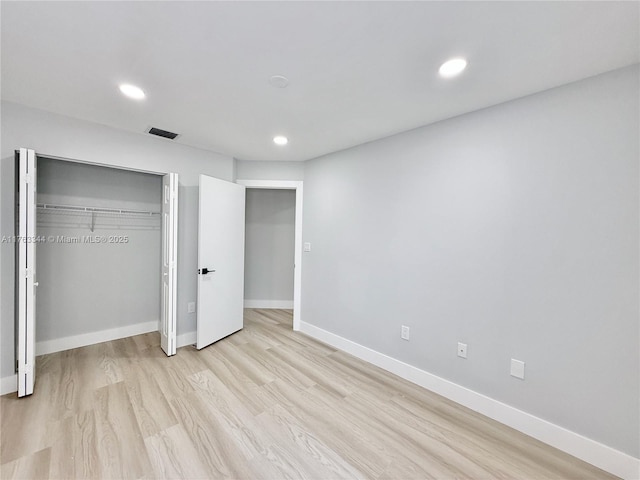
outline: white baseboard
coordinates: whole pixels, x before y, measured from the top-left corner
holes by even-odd
[[[301,322],[300,331],[314,338],[357,357],[460,404],[543,442],[617,476],[630,480],[640,479],[640,460],[629,455],[508,405],[410,365],[305,322]]]
[[[36,356],[47,354],[90,345],[132,336],[155,331],[158,331],[159,321],[151,321],[149,322],[141,323],[112,329],[99,331],[40,342],[36,342]]]
[[[18,390],[17,385],[17,375],[16,374],[9,376],[0,378],[0,395],[3,395],[15,392]]]
[[[250,300],[244,299],[244,308],[272,309],[294,309],[294,304],[293,300]]]
[[[194,332],[189,332],[184,334],[178,335],[176,341],[176,347],[179,348],[184,346],[191,345],[195,344],[197,340],[196,331],[192,331]]]

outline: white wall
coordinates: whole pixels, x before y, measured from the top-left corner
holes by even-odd
[[[254,308],[267,308],[271,306],[277,308],[292,308],[293,301],[294,275],[295,197],[295,190],[248,189],[246,191],[245,271],[245,287],[244,291],[245,305]]]
[[[236,179],[267,180],[286,180],[297,181],[304,180],[304,162],[267,161],[250,161],[236,160]]]
[[[2,134],[1,159],[13,156],[14,144],[34,149],[41,154],[155,172],[176,172],[180,174],[180,186],[198,186],[198,175],[202,173],[222,179],[232,180],[234,169],[234,160],[230,157],[180,144],[179,140],[173,141],[144,133],[136,134],[89,122],[43,111],[10,102],[2,101]],[[147,126],[140,126],[142,132]]]
[[[0,224],[2,235],[13,235],[14,225],[13,200],[13,151],[21,147],[32,148],[41,154],[157,172],[176,172],[180,174],[178,250],[178,317],[177,334],[182,335],[195,330],[195,314],[187,314],[187,302],[196,301],[197,241],[197,207],[198,175],[201,173],[226,180],[232,180],[234,172],[234,160],[229,157],[144,134],[135,134],[7,102],[1,102],[1,124],[2,143],[0,156],[1,212]],[[2,316],[0,322],[0,377],[13,376],[15,363],[14,346],[13,285],[14,251],[13,244],[1,244],[1,262],[0,289]]]
[[[639,287],[639,77],[637,65],[309,161],[305,165],[304,242],[312,242],[312,251],[304,254],[302,314],[303,321],[529,413],[638,458],[640,454]],[[525,381],[509,376],[510,358],[526,361]],[[468,343],[468,359],[456,358],[457,341]],[[400,340],[401,324],[411,327],[411,341]]]

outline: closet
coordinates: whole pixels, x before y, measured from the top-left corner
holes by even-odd
[[[20,396],[33,393],[35,356],[152,331],[160,331],[160,345],[169,356],[175,353],[175,315],[177,216],[177,175],[146,173],[41,156],[23,148],[16,154],[17,230],[19,240],[16,247],[18,388]]]
[[[143,332],[156,329],[160,311],[161,206],[162,178],[156,175],[39,157],[37,173],[37,206],[36,229],[41,241],[36,243],[38,266],[38,287],[36,305],[38,318],[37,345],[63,346],[64,339],[105,332],[105,339],[115,329]],[[42,349],[37,353],[46,353],[48,349]]]
[[[34,392],[36,354],[63,350],[156,330],[160,333],[160,346],[168,356],[175,355],[177,346],[177,310],[178,174],[146,172],[61,159],[23,148],[16,152],[16,236],[15,287],[17,384],[19,398]],[[243,328],[245,186],[200,174],[197,229],[182,230],[184,235],[197,241],[198,268],[185,274],[197,276],[197,308],[196,331],[182,334],[181,345],[192,343],[201,349]]]

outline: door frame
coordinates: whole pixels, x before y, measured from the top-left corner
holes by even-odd
[[[248,189],[292,190],[295,190],[295,218],[294,273],[294,304],[293,327],[293,331],[299,331],[301,323],[301,305],[302,283],[302,234],[303,212],[303,181],[256,180],[246,179],[237,179],[236,183],[243,185]]]

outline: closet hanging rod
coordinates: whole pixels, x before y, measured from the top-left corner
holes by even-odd
[[[149,216],[160,215],[160,212],[126,209],[118,209],[99,207],[87,206],[65,205],[45,203],[41,203],[36,205],[40,209],[52,211],[63,211],[76,212],[116,214],[127,215],[140,215]]]

